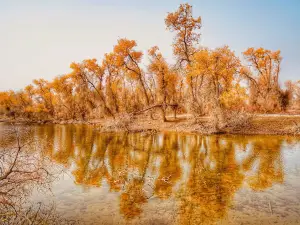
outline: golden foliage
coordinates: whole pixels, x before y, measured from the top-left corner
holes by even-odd
[[[112,52],[106,53],[101,62],[94,58],[85,59],[80,62],[72,62],[70,66],[71,72],[67,74],[58,76],[51,81],[40,79],[33,80],[33,85],[26,86],[24,90],[0,92],[0,114],[9,117],[25,117],[31,119],[79,119],[83,120],[108,116],[115,118],[120,114],[138,112],[153,106],[160,106],[165,122],[169,107],[179,108],[181,112],[191,112],[195,117],[211,114],[220,114],[223,109],[230,110],[239,110],[243,109],[267,112],[283,111],[290,107],[298,108],[300,104],[299,83],[295,82],[286,86],[288,90],[283,90],[279,84],[280,67],[282,59],[280,51],[273,51],[262,48],[249,48],[242,53],[250,66],[243,65],[240,60],[228,46],[212,49],[199,46],[200,32],[202,25],[201,17],[194,17],[191,4],[186,3],[180,5],[176,11],[168,13],[165,19],[166,28],[175,34],[173,45],[173,53],[176,58],[175,65],[169,64],[156,45],[148,50],[149,60],[148,64],[144,67],[143,52],[137,49],[137,41],[124,38],[119,39]],[[154,110],[149,110],[151,118]],[[248,85],[243,81],[248,81]]]
[[[165,19],[165,23],[169,31],[177,33],[174,39],[173,48],[174,55],[176,56],[180,62],[184,61],[188,63],[193,59],[191,58],[196,51],[196,46],[199,42],[200,35],[198,31],[201,27],[201,17],[194,18],[192,14],[192,6],[187,3],[180,5],[177,11],[173,13],[169,13]]]

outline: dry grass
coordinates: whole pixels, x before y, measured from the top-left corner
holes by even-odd
[[[196,118],[190,114],[179,114],[175,119],[171,113],[167,118],[168,122],[163,122],[161,116],[158,114],[154,114],[153,119],[148,115],[133,116],[128,114],[120,114],[114,119],[110,118],[104,119],[97,119],[85,121],[74,120],[64,121],[47,121],[47,123],[70,124],[86,124],[93,125],[101,132],[146,132],[171,131],[205,134],[223,133],[240,134],[259,134],[300,135],[300,115],[284,114],[249,114],[245,112],[226,112],[219,118],[219,128],[216,130],[216,122],[214,117],[205,116]],[[21,123],[25,121],[17,121]]]
[[[279,134],[300,135],[300,116],[265,116],[253,115],[246,113],[231,113],[233,112],[225,114],[222,122],[220,122],[220,126],[217,131],[213,122],[214,118],[206,117],[200,117],[196,119],[189,115],[188,114],[180,115],[175,119],[172,117],[168,117],[168,122],[163,122],[159,119],[154,120],[150,118],[141,116],[130,120],[125,119],[124,121],[95,121],[95,124],[100,127],[99,131],[106,132],[113,132],[117,131],[136,132],[161,131],[167,131],[188,132],[204,134],[222,133],[243,134]]]

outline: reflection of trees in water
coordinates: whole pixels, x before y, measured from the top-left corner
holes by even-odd
[[[275,183],[282,183],[284,178],[283,167],[283,163],[282,159],[281,150],[283,139],[281,138],[269,138],[266,142],[266,139],[257,137],[251,142],[251,147],[250,152],[248,156],[242,163],[243,169],[246,171],[251,170],[252,174],[247,177],[247,181],[251,188],[255,190],[263,190],[270,187]]]
[[[158,178],[156,179],[155,184],[154,192],[158,197],[163,199],[171,196],[173,189],[173,187],[180,178],[182,173],[180,164],[178,156],[179,147],[178,138],[178,134],[173,133],[168,135],[163,135],[162,145],[160,146],[159,150],[161,162],[159,172]]]
[[[240,167],[235,159],[235,154],[232,142],[225,140],[225,143],[221,143],[222,139],[216,136],[208,137],[210,138],[194,136],[191,141],[189,160],[191,168],[187,183],[183,187],[179,194],[180,202],[179,212],[178,215],[180,224],[202,224],[213,223],[218,219],[224,217],[228,208],[231,203],[233,195],[241,185],[244,177],[240,170]]]
[[[104,181],[108,184],[111,191],[121,192],[120,199],[120,211],[126,219],[132,219],[142,213],[143,205],[147,203],[152,196],[156,196],[163,200],[175,195],[179,202],[178,221],[182,224],[190,223],[195,224],[212,223],[226,216],[229,207],[232,203],[234,194],[242,185],[244,180],[255,190],[262,190],[271,186],[275,182],[283,182],[283,167],[281,157],[281,149],[284,139],[279,137],[269,137],[215,136],[182,135],[177,133],[159,134],[152,135],[142,134],[128,134],[124,133],[114,134],[101,134],[86,126],[57,126],[46,135],[53,143],[47,152],[56,161],[70,168],[77,184],[88,186],[100,186]],[[243,153],[244,157],[240,160],[236,160],[239,153]],[[287,143],[294,143],[292,140]]]
[[[137,178],[133,178],[126,184],[124,192],[121,194],[120,199],[120,211],[124,216],[127,219],[131,219],[141,214],[142,210],[142,205],[147,202],[148,199],[146,195],[145,191],[143,191],[144,183],[142,179]]]
[[[98,183],[95,180],[95,170],[98,170],[100,168],[97,163],[98,159],[95,155],[95,152],[97,152],[95,140],[95,133],[92,129],[87,129],[87,127],[76,127],[75,137],[75,145],[74,164],[75,168],[72,172],[75,178],[75,182],[78,184],[89,185],[94,185]]]

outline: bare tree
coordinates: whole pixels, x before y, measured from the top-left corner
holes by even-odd
[[[50,173],[45,163],[46,158],[44,156],[42,151],[36,151],[38,146],[32,134],[32,130],[26,128],[13,125],[12,128],[1,130],[0,159],[0,224],[59,224],[70,223],[60,218],[55,211],[55,206],[47,206],[41,203],[33,204],[29,203],[29,198],[34,187],[35,188],[41,190],[47,190],[55,177],[54,174]]]

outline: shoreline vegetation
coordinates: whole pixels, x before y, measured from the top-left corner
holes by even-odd
[[[166,116],[167,121],[163,122],[158,119],[150,118],[146,116],[140,116],[139,118],[135,118],[131,120],[128,118],[106,119],[108,118],[85,120],[87,121],[79,120],[41,120],[11,119],[0,119],[0,122],[16,124],[42,125],[43,124],[58,124],[62,125],[71,124],[89,125],[94,126],[97,131],[105,133],[106,132],[126,132],[130,133],[141,132],[149,133],[164,132],[171,132],[194,133],[202,135],[221,134],[263,135],[300,135],[300,115],[286,114],[262,114],[252,115],[248,117],[246,123],[243,119],[243,124],[229,124],[220,130],[215,130],[213,126],[210,124],[211,118],[207,117],[198,118],[198,121],[191,115],[187,114],[178,115],[176,119],[172,116]]]
[[[0,117],[5,122],[48,123],[61,124],[70,123],[93,124],[100,132],[126,131],[130,132],[147,131],[169,131],[192,132],[204,134],[229,133],[234,134],[299,134],[299,116],[286,116],[300,111],[300,81],[284,81],[284,87],[280,76],[282,56],[280,50],[273,51],[261,47],[257,48],[251,47],[245,50],[240,57],[227,46],[210,49],[200,44],[202,22],[201,17],[193,17],[192,6],[186,3],[180,5],[176,11],[167,13],[165,20],[166,29],[174,34],[174,39],[172,44],[174,63],[170,65],[157,46],[152,47],[145,53],[137,49],[137,41],[121,37],[110,53],[106,53],[100,62],[95,59],[86,59],[81,62],[73,62],[70,66],[71,72],[56,77],[51,81],[36,79],[22,90],[0,92]],[[143,63],[144,58],[148,59],[148,64]]]

